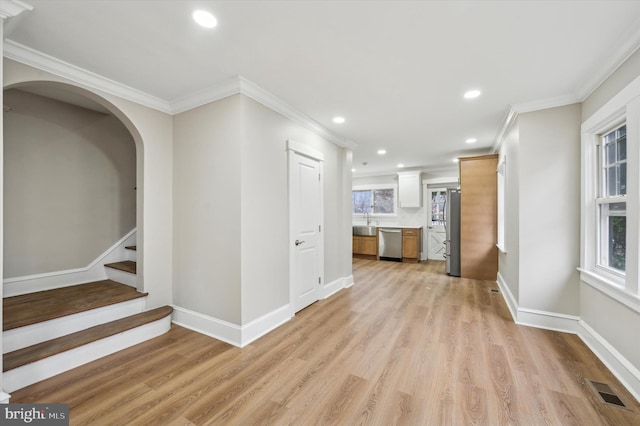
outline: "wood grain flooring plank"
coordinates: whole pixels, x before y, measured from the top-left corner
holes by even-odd
[[[577,336],[515,325],[500,293],[491,292],[495,282],[459,279],[445,275],[443,261],[412,264],[355,259],[353,268],[354,286],[306,308],[281,327],[241,349],[174,325],[167,334],[13,393],[11,402],[70,402],[71,425],[293,425],[490,425],[515,424],[528,426],[577,424],[626,426],[640,424],[640,406]],[[601,403],[587,383],[590,378],[610,384],[630,407],[629,411]]]

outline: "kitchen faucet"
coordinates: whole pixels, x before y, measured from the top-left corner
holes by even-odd
[[[370,215],[369,212],[366,212],[365,211],[364,216],[366,219],[366,225],[369,226],[371,221]]]

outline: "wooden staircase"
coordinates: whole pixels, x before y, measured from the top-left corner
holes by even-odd
[[[129,250],[134,251],[133,259],[106,265],[107,275],[111,276],[110,270],[117,271],[116,278],[124,277],[123,280],[110,279],[5,298],[3,304],[3,385],[5,391],[11,392],[102,357],[150,339],[168,331],[171,325],[172,308],[167,306],[145,311],[146,293],[139,292],[131,282],[135,283],[136,277],[135,246],[129,246]]]

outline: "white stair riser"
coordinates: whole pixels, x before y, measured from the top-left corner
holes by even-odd
[[[3,391],[12,392],[103,357],[151,339],[167,332],[171,326],[171,315],[156,321],[65,352],[47,358],[40,361],[10,370],[3,373]]]
[[[107,276],[110,280],[136,288],[137,288],[137,278],[136,274],[132,274],[127,272],[112,268],[108,267],[105,267]]]
[[[145,297],[135,299],[131,300],[51,320],[40,323],[9,330],[3,332],[2,343],[3,354],[10,352],[45,341],[76,332],[93,326],[105,323],[139,313],[144,312],[145,302]]]
[[[137,251],[135,250],[126,249],[126,254],[127,260],[136,262],[137,260]]]

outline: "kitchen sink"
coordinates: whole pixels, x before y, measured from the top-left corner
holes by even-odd
[[[375,236],[377,231],[377,227],[375,226],[366,226],[362,225],[360,226],[353,226],[353,235],[360,236]]]

